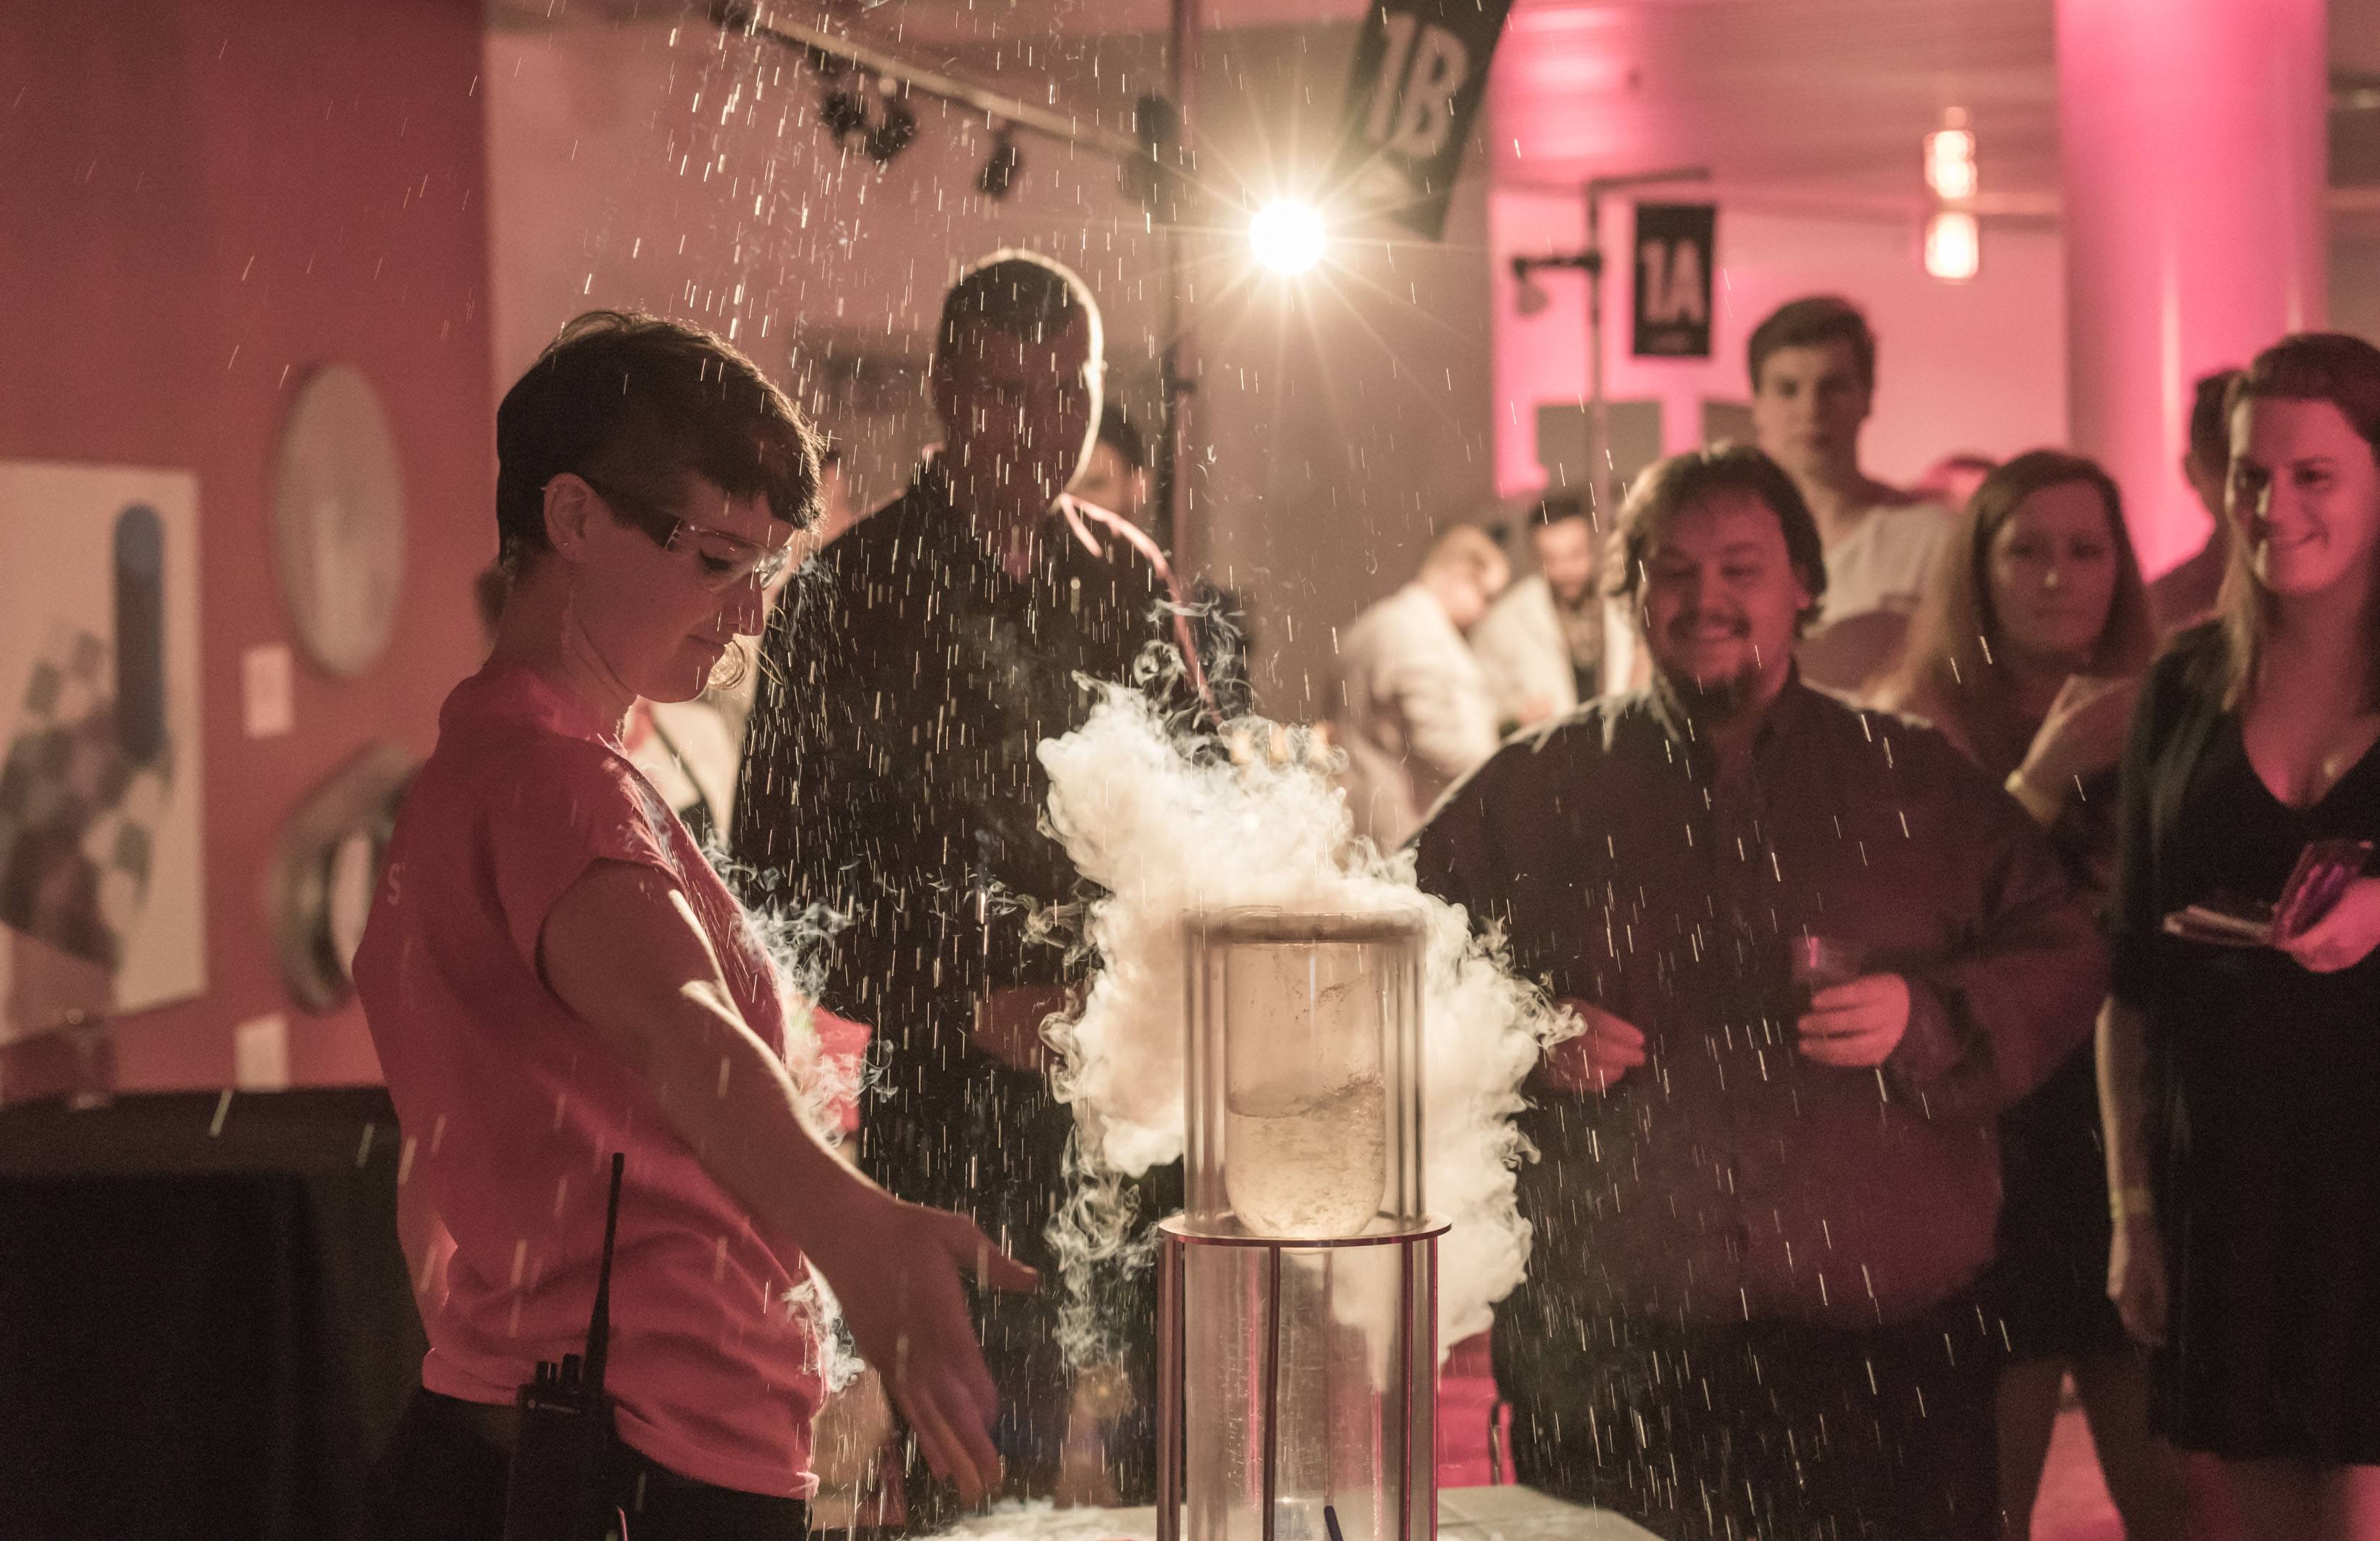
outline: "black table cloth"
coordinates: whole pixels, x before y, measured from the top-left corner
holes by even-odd
[[[204,1093],[127,1096],[89,1111],[50,1103],[0,1108],[0,1531],[15,1541],[101,1537],[316,1538],[340,1535],[368,1470],[416,1381],[423,1343],[394,1222],[401,1139],[384,1091],[341,1087],[263,1095]]]

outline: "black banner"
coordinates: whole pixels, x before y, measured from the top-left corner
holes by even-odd
[[[1382,0],[1369,11],[1357,44],[1344,103],[1337,185],[1364,212],[1386,214],[1430,240],[1442,235],[1453,186],[1488,81],[1488,67],[1512,0]]]
[[[1706,358],[1710,356],[1716,209],[1712,204],[1639,204],[1635,206],[1633,351],[1637,357]]]

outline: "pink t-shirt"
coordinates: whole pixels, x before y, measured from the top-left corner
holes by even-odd
[[[821,1395],[813,1327],[787,1293],[808,1277],[798,1254],[772,1248],[663,1121],[656,1102],[543,984],[536,960],[541,928],[555,901],[595,861],[627,861],[665,873],[690,899],[747,1024],[779,1054],[785,1049],[781,981],[737,906],[677,819],[588,711],[525,668],[492,665],[452,691],[442,711],[439,744],[406,798],[354,972],[406,1140],[400,1204],[408,1237],[449,1234],[453,1249],[443,1270],[416,1258],[417,1294],[431,1347],[421,1375],[427,1388],[480,1403],[509,1403],[537,1363],[582,1349],[601,1250],[610,1153],[627,1153],[610,1304],[613,1328],[607,1380],[625,1442],[684,1476],[752,1493],[810,1497],[811,1422]]]

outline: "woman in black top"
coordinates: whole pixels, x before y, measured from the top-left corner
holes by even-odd
[[[2154,1345],[2155,1426],[2184,1449],[2212,1454],[2246,1535],[2292,1538],[2380,1537],[2380,877],[2362,875],[2318,923],[2273,948],[2229,948],[2182,939],[2161,930],[2172,911],[2222,895],[2273,899],[2309,840],[2380,834],[2380,350],[2346,336],[2305,335],[2268,349],[2231,389],[2228,511],[2237,532],[2218,618],[2182,635],[2152,672],[2134,718],[2122,772],[2122,821],[2112,915],[2117,964],[2099,1047],[2115,1226],[2108,1290],[2132,1336]]]
[[[2155,642],[2145,591],[2112,479],[2091,459],[2036,449],[1991,471],[1971,496],[1910,630],[1911,645],[1879,704],[1929,718],[1957,748],[1998,778],[2047,830],[2070,878],[2096,899],[2109,884],[2116,847],[2116,772],[2129,715]],[[2172,1450],[2149,1437],[2146,1363],[2127,1339],[2103,1288],[2109,1227],[2093,1055],[2086,1044],[2000,1121],[2004,1191],[1996,1262],[1982,1295],[2010,1352],[1996,1394],[2004,1535],[2027,1536],[2065,1376],[2073,1375],[2105,1475],[2131,1541],[2183,1535],[2183,1495]]]

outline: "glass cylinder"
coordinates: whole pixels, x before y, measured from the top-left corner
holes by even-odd
[[[1435,1535],[1434,1415],[1436,1240],[1446,1226],[1423,1211],[1420,1084],[1423,928],[1418,915],[1348,916],[1243,909],[1196,915],[1187,925],[1186,1214],[1163,1223],[1160,1537],[1173,1541],[1421,1541]]]
[[[1237,909],[1196,915],[1187,923],[1188,1100],[1185,1156],[1188,1225],[1208,1234],[1326,1240],[1408,1226],[1422,1217],[1420,1077],[1422,925],[1417,914],[1349,916]]]

